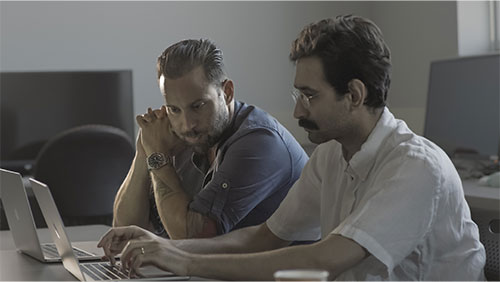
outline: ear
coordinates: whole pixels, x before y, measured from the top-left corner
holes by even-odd
[[[228,79],[223,83],[222,88],[222,89],[224,93],[224,97],[227,105],[231,103],[233,101],[234,97],[234,85],[232,81],[233,80]]]
[[[355,108],[359,107],[363,105],[366,98],[367,93],[367,89],[363,82],[361,80],[357,79],[352,79],[348,84],[348,88],[351,98],[351,108]]]

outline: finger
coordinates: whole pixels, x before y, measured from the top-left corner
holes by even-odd
[[[109,231],[104,234],[96,246],[102,248],[104,252],[106,257],[108,257],[108,258],[112,256],[110,249],[111,243],[113,239],[114,235],[114,229],[110,229]]]
[[[127,234],[133,234],[134,232],[133,228],[129,227],[116,227],[118,228],[113,228],[108,231],[105,235],[103,235],[97,246],[103,248],[105,255],[112,265],[114,265],[116,261],[115,260],[115,256],[121,252],[125,243],[129,240]]]
[[[140,247],[138,247],[139,243],[139,242],[135,240],[132,240],[128,242],[123,250],[121,258],[122,266],[123,270],[128,270],[130,266],[131,260],[131,258],[135,255],[133,254],[141,253]]]
[[[147,115],[150,123],[151,122],[153,121],[156,120],[157,117],[155,112],[151,109],[153,108],[148,108],[148,112]]]
[[[114,232],[114,228],[110,228],[104,235],[102,235],[97,245],[97,247],[103,247],[108,240],[109,242],[109,238],[113,236],[112,233]]]
[[[152,117],[147,113],[146,113],[142,115],[143,119],[146,123],[148,123],[152,122]]]
[[[110,263],[113,267],[114,266],[116,265],[116,261],[114,255],[110,257],[109,256],[110,262]]]
[[[163,115],[161,111],[161,107],[160,109],[156,109],[155,108],[154,113],[156,117],[156,118],[160,119],[163,118]]]
[[[105,256],[102,256],[101,259],[103,261],[109,261],[110,265],[112,266],[116,266],[116,261],[114,257],[113,256],[109,257]]]
[[[144,128],[144,126],[146,126],[147,121],[145,119],[143,115],[138,115],[137,117],[136,115],[136,120],[140,128]]]
[[[166,118],[167,114],[167,110],[165,105],[162,105],[161,110],[162,113]]]
[[[131,261],[129,273],[129,278],[135,277],[138,273],[139,275],[139,269],[142,264],[142,259],[144,255],[141,253],[137,255],[135,255],[132,259],[131,257]]]

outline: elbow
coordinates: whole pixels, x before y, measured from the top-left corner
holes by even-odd
[[[364,259],[369,256],[369,253],[361,246],[354,241],[340,235],[334,235],[332,234],[319,242],[315,243],[311,249],[311,257],[315,258],[314,265],[316,267],[327,270],[330,274],[329,279],[335,279],[342,273],[356,265]]]
[[[194,212],[188,212],[188,224],[186,224],[186,232],[187,238],[211,238],[217,236],[217,225],[216,221],[210,218]]]

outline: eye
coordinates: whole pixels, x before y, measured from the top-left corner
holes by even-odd
[[[315,92],[303,92],[304,96],[309,100],[313,99],[313,98],[317,97],[317,93]]]
[[[192,108],[196,110],[197,110],[203,107],[206,103],[204,102],[200,102],[202,101],[198,102],[192,105]]]
[[[310,100],[317,97],[317,95],[316,94],[312,94],[310,95],[306,95],[306,97]]]
[[[172,106],[167,106],[168,113],[171,114],[176,114],[180,113],[180,109],[176,107]]]

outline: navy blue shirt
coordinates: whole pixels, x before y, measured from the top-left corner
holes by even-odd
[[[216,221],[218,235],[226,233],[232,230],[265,222],[278,207],[293,184],[299,177],[303,167],[308,160],[308,156],[292,135],[274,118],[260,108],[240,102],[235,101],[235,111],[229,128],[225,131],[217,149],[215,160],[211,167],[204,156],[196,154],[191,149],[187,149],[175,158],[175,167],[185,190],[193,199],[189,206],[192,210],[209,217]]]

